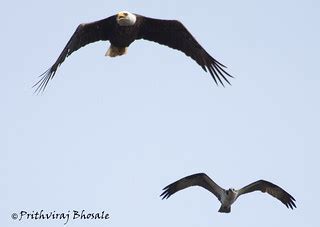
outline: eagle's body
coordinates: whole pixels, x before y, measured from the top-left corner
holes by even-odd
[[[266,192],[279,200],[288,208],[292,209],[297,206],[294,204],[295,199],[291,195],[284,190],[278,186],[270,182],[263,180],[259,180],[248,185],[238,190],[231,188],[227,190],[222,188],[217,184],[208,176],[204,173],[198,173],[183,178],[167,186],[163,190],[165,191],[159,196],[163,196],[162,199],[168,198],[175,193],[186,188],[193,186],[200,186],[206,189],[215,195],[219,201],[220,201],[221,205],[218,211],[222,213],[231,213],[231,205],[236,201],[238,197],[244,194],[256,191]]]
[[[142,20],[141,16],[136,16],[136,20],[134,24],[130,25],[121,25],[115,22],[113,23],[113,27],[110,31],[109,40],[111,44],[110,48],[110,52],[107,51],[106,56],[114,57],[119,56],[125,54],[127,49],[131,43],[132,43],[137,39],[139,39],[139,25],[141,24]],[[116,20],[115,16],[112,20]]]
[[[136,40],[144,39],[158,43],[183,52],[197,62],[205,71],[209,71],[216,84],[223,84],[222,79],[230,84],[227,77],[233,77],[224,70],[225,66],[216,60],[208,54],[185,27],[182,23],[176,20],[165,20],[150,18],[124,11],[117,14],[101,20],[90,23],[83,23],[79,25],[54,64],[45,72],[41,76],[43,77],[33,86],[36,86],[36,92],[43,91],[48,84],[49,80],[53,78],[58,68],[69,55],[88,44],[98,41],[109,41],[111,45],[107,51],[106,56],[114,57],[122,55],[126,53],[129,46]]]
[[[109,40],[111,44],[117,47],[127,47],[138,38],[138,29],[136,29],[141,21],[138,18],[136,22],[134,25],[128,26],[122,26],[116,23],[114,23],[114,27],[110,32]]]
[[[231,211],[231,205],[236,201],[237,197],[237,192],[234,191],[229,189],[230,190],[225,190],[224,193],[221,194],[221,200],[220,198],[221,205],[219,210],[218,210],[219,212],[228,213]]]

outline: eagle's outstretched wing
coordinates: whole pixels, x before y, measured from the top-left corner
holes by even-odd
[[[270,182],[263,180],[259,180],[257,181],[252,183],[238,190],[238,196],[255,191],[267,192],[269,194],[281,201],[287,208],[291,208],[292,209],[296,206],[294,202],[295,200],[292,196],[283,189],[280,187]]]
[[[162,199],[168,198],[175,193],[186,188],[193,186],[200,186],[206,189],[214,194],[217,198],[218,198],[219,202],[224,191],[225,190],[218,185],[208,176],[204,173],[198,173],[183,178],[163,188],[164,192],[159,196],[162,196]]]
[[[197,62],[206,72],[208,69],[215,82],[218,86],[219,81],[224,87],[224,84],[221,78],[222,78],[229,84],[227,77],[234,77],[224,70],[226,67],[211,56],[206,51],[197,41],[181,22],[174,20],[164,20],[145,17],[141,16],[143,19],[140,29],[139,38],[145,39],[151,41],[176,49],[183,52]]]
[[[35,92],[37,93],[43,91],[46,87],[49,81],[49,80],[53,78],[56,72],[58,67],[62,64],[66,57],[70,55],[75,51],[84,46],[91,43],[102,40],[108,40],[110,32],[115,24],[116,16],[112,16],[105,19],[90,23],[84,23],[79,25],[73,34],[61,53],[56,61],[50,68],[40,75],[41,79],[37,83],[32,86],[36,87]]]

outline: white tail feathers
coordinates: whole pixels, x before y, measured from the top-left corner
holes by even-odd
[[[105,56],[114,57],[123,55],[127,53],[127,49],[129,48],[125,47],[116,47],[112,45],[110,45],[110,46],[105,55]]]

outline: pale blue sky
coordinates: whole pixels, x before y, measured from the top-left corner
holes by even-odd
[[[68,226],[186,226],[314,226],[318,225],[319,152],[320,81],[319,75],[320,5],[319,1],[225,1],[165,1],[38,1],[8,1],[1,4],[1,62],[0,93],[2,108],[0,122],[1,153],[0,170],[0,226],[63,226],[63,220],[35,221],[29,220],[13,221],[10,214],[24,210],[29,211],[64,212],[84,209],[88,212],[108,211],[111,219],[104,221],[69,221]],[[54,62],[79,23],[95,21],[114,14],[122,9],[152,17],[181,20],[210,54],[229,67],[228,71],[237,78],[231,80],[232,86],[217,87],[209,74],[204,72],[197,64],[180,52],[146,41],[132,43],[126,56],[112,59],[104,57],[109,42],[94,43],[76,52],[63,63],[44,94],[36,96],[31,88],[37,77]],[[297,209],[290,210],[270,196],[256,192],[240,198],[233,206],[230,214],[217,213],[220,205],[214,196],[200,188],[189,188],[163,202],[159,197],[165,185],[195,172],[205,172],[222,186],[238,188],[259,179],[265,179],[281,186],[296,198]]]

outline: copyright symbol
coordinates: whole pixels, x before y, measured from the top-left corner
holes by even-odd
[[[18,219],[18,214],[16,213],[12,213],[11,218],[14,220]]]

